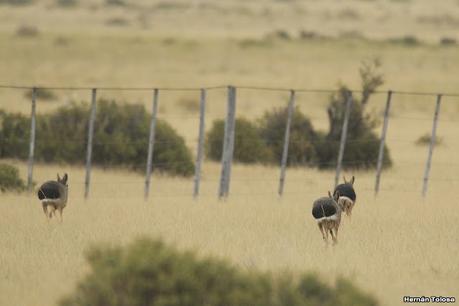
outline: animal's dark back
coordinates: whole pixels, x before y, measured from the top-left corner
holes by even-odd
[[[315,201],[313,205],[312,214],[315,219],[317,219],[325,217],[329,217],[333,215],[337,212],[337,207],[333,199],[327,197],[323,197]]]
[[[340,184],[336,187],[334,191],[334,196],[338,191],[340,196],[345,196],[349,198],[353,201],[355,202],[356,198],[356,194],[354,189],[352,185],[348,183],[344,184]]]
[[[60,192],[59,183],[58,183],[54,181],[50,181],[46,182],[42,185],[41,186],[38,191],[38,197],[40,200],[47,199],[57,199],[61,197]]]

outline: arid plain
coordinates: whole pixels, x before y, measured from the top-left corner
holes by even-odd
[[[46,220],[35,194],[0,194],[0,305],[55,305],[60,298],[71,291],[87,270],[84,253],[90,245],[102,242],[125,243],[140,235],[160,237],[182,249],[195,249],[199,254],[220,256],[245,269],[258,269],[275,273],[313,271],[332,284],[337,276],[347,277],[388,306],[402,304],[403,295],[439,295],[459,297],[459,211],[455,200],[459,183],[459,97],[444,96],[437,131],[442,142],[434,150],[431,175],[427,197],[421,198],[422,179],[428,148],[415,144],[418,138],[431,131],[436,95],[394,94],[387,141],[394,165],[382,173],[380,194],[374,198],[374,171],[345,171],[346,176],[355,175],[358,198],[352,219],[343,218],[338,246],[325,246],[311,212],[312,201],[333,188],[334,172],[307,168],[288,169],[283,199],[276,195],[279,173],[278,167],[233,165],[230,198],[224,202],[217,199],[220,164],[204,161],[201,197],[196,201],[192,199],[193,180],[154,174],[152,181],[152,194],[148,201],[143,200],[144,175],[121,169],[94,169],[89,201],[83,198],[84,166],[37,164],[34,169],[34,182],[54,179],[57,172],[69,172],[70,196],[63,223]],[[81,1],[73,8],[62,8],[50,1],[18,7],[0,4],[0,84],[85,87],[192,87],[228,85],[321,89],[334,89],[341,83],[359,89],[358,69],[363,60],[379,58],[386,83],[381,88],[408,92],[459,93],[459,46],[440,44],[441,38],[457,39],[459,3],[455,1],[376,1],[257,1],[197,2],[192,5],[184,1],[127,3],[124,7],[107,6],[102,2]],[[199,115],[195,106],[199,91],[167,91],[160,94],[159,117],[172,125],[194,153],[196,149]],[[237,114],[250,119],[258,118],[267,110],[287,104],[288,92],[241,89],[238,93]],[[299,93],[297,102],[300,108],[311,120],[316,129],[325,131],[328,127],[326,109],[329,93]],[[49,112],[72,101],[89,101],[90,90],[55,90],[56,101],[38,101],[37,112]],[[1,88],[0,109],[30,114],[30,102],[25,96],[25,90]],[[99,91],[99,96],[129,103],[141,103],[151,110],[151,91],[107,91]],[[208,92],[207,129],[215,118],[224,118],[226,109],[225,89],[215,89]],[[378,117],[382,115],[386,94],[380,92],[371,98],[367,111]],[[24,179],[27,172],[25,161],[5,160],[19,167]],[[36,34],[23,34],[23,27],[35,29]],[[315,37],[301,36],[301,31],[313,32]]]

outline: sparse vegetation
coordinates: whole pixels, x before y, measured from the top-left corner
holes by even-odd
[[[424,134],[417,139],[415,143],[418,145],[423,146],[430,145],[431,141],[431,134]],[[434,145],[442,145],[443,143],[443,139],[437,135],[435,138],[435,142]]]
[[[411,47],[417,46],[421,44],[421,41],[416,37],[412,35],[407,35],[399,38],[395,38],[389,39],[389,42],[396,44],[399,44],[404,46]]]
[[[78,0],[56,0],[56,5],[59,7],[69,8],[77,6],[78,2]]]
[[[105,0],[105,5],[110,6],[126,6],[126,2],[122,0]]]
[[[129,25],[129,23],[130,23],[128,19],[121,17],[115,17],[108,19],[106,22],[107,25],[112,26],[120,26],[120,27]]]
[[[21,6],[33,4],[34,1],[32,0],[0,0],[0,5],[5,4],[13,6]]]
[[[144,238],[135,241],[126,247],[93,247],[87,256],[91,269],[90,274],[83,279],[73,295],[61,300],[60,306],[104,305],[108,306],[121,305],[139,306],[144,305],[201,305],[216,306],[220,305],[279,306],[283,305],[296,306],[316,305],[321,306],[377,306],[378,303],[374,297],[363,292],[347,280],[339,279],[334,287],[329,286],[311,274],[302,275],[298,280],[283,278],[278,279],[267,274],[253,271],[242,271],[223,261],[210,258],[200,259],[192,252],[179,252],[160,241]],[[119,290],[121,283],[123,290]]]
[[[6,192],[11,191],[20,192],[24,191],[26,188],[24,181],[20,178],[19,174],[19,170],[15,167],[11,165],[0,163],[0,192]]]
[[[440,45],[445,46],[449,46],[456,45],[457,43],[456,39],[448,37],[442,37],[440,41]]]
[[[38,88],[36,91],[36,98],[39,100],[43,100],[48,101],[55,100],[58,98],[57,97],[53,91],[49,89],[45,88]],[[28,90],[27,90],[25,94],[25,97],[29,99],[32,99],[32,89]]]
[[[16,31],[16,35],[19,37],[35,37],[39,35],[39,31],[37,27],[36,26],[26,25],[21,25]]]

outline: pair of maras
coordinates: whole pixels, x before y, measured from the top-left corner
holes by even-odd
[[[314,201],[312,211],[312,215],[316,220],[325,242],[328,242],[329,232],[335,244],[337,241],[338,231],[341,220],[341,213],[344,211],[349,217],[351,214],[356,201],[356,195],[353,186],[355,180],[354,175],[350,181],[346,181],[344,176],[344,183],[336,186],[332,195],[329,190],[329,197],[322,197]]]

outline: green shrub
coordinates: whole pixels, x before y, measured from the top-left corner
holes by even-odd
[[[236,121],[234,145],[234,153],[233,157],[235,161],[243,163],[265,163],[270,162],[273,160],[271,152],[263,142],[260,136],[259,131],[256,125],[245,119],[241,118],[237,118]],[[223,141],[225,124],[224,120],[215,120],[212,127],[207,135],[206,149],[208,158],[216,161],[220,161],[222,156]]]
[[[371,96],[375,91],[383,82],[382,76],[376,72],[380,62],[376,61],[372,64],[365,63],[360,70],[362,82],[362,95],[360,99],[354,96],[349,119],[346,145],[343,158],[343,168],[376,168],[379,151],[379,137],[372,131],[378,123],[371,116],[365,113],[365,108]],[[342,86],[337,93],[331,96],[329,105],[327,110],[330,124],[330,128],[328,134],[320,136],[316,145],[319,168],[331,168],[336,167],[336,163],[339,150],[341,135],[345,112],[347,96],[350,92],[345,86]],[[388,167],[392,164],[389,151],[385,145],[384,154],[383,167]]]
[[[77,0],[56,0],[56,4],[57,6],[66,8],[69,7],[73,7],[77,6],[78,2]]]
[[[421,44],[421,41],[416,37],[412,35],[408,35],[401,37],[397,38],[393,38],[389,40],[391,43],[398,44],[409,47],[412,47],[417,46]]]
[[[48,89],[44,88],[38,88],[36,91],[36,98],[40,100],[56,100],[57,97],[56,96],[54,92]],[[32,99],[32,94],[33,90],[31,89],[25,93],[25,97],[29,99]]]
[[[22,114],[8,114],[3,111],[0,111],[0,158],[8,158],[27,159],[28,153],[30,134],[30,120]]]
[[[33,0],[0,0],[0,5],[3,4],[7,4],[13,6],[20,6],[29,5],[33,3]]]
[[[5,164],[0,164],[0,191],[3,192],[12,191],[16,191],[20,192],[25,190],[26,186],[24,182],[19,175],[19,170],[15,167],[11,165]]]
[[[424,134],[417,139],[415,143],[417,145],[422,145],[420,146],[426,145],[430,145],[431,141],[431,134]],[[442,145],[443,141],[442,137],[436,136],[434,146]]]
[[[288,157],[288,165],[297,165],[306,164],[316,159],[316,155],[315,142],[317,137],[310,121],[297,107],[293,115],[290,130]],[[285,129],[288,115],[287,108],[279,108],[265,113],[259,122],[260,126],[260,133],[263,140],[273,153],[275,163],[279,163],[282,157],[285,134]]]
[[[105,0],[105,5],[110,6],[126,6],[126,5],[125,1],[121,0]]]
[[[168,305],[209,306],[220,305],[233,306],[288,306],[378,306],[377,300],[362,292],[348,281],[338,280],[335,287],[330,287],[319,280],[313,275],[302,275],[298,281],[284,276],[276,278],[267,274],[254,271],[242,271],[223,261],[210,258],[199,258],[190,252],[180,252],[159,241],[144,238],[136,241],[125,247],[94,247],[86,254],[91,271],[79,284],[73,293],[59,302],[60,306],[102,305],[107,306],[115,305],[138,306]]]
[[[146,162],[149,133],[150,116],[141,105],[124,104],[120,105],[112,101],[100,100],[98,102],[94,133],[93,150],[93,163],[103,167],[126,166],[135,170],[144,171]],[[74,164],[84,164],[86,154],[89,108],[86,104],[73,104],[69,106],[59,108],[56,112],[37,116],[36,147],[35,156],[37,160],[47,162],[64,162]],[[154,171],[166,172],[175,175],[190,176],[195,172],[191,154],[187,148],[183,139],[165,122],[158,119],[156,128],[153,167]],[[15,158],[26,159],[28,152],[28,142],[30,135],[30,122],[28,118],[22,115],[14,114],[7,114],[3,112],[0,117],[0,158]]]

